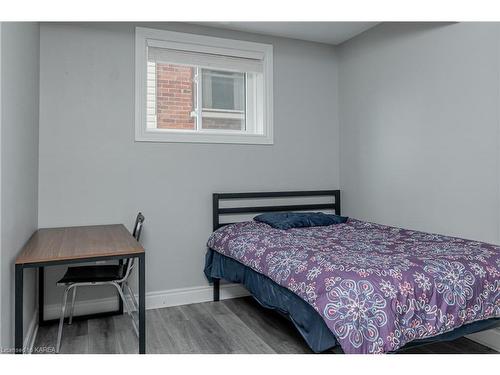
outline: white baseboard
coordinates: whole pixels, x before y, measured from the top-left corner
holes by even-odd
[[[160,291],[150,292],[146,294],[146,309],[153,309],[174,306],[213,301],[213,288],[210,286],[195,287],[183,288]],[[108,298],[80,301],[75,302],[75,315],[91,314],[91,313],[116,310],[118,306],[117,297],[109,297]],[[227,299],[249,296],[249,292],[240,284],[222,284],[220,287],[220,299]],[[54,319],[59,318],[61,309],[60,304],[45,305],[44,315],[45,319]]]
[[[24,352],[27,353],[32,353],[34,344],[36,337],[38,329],[38,310],[35,310],[27,330],[23,343]]]
[[[212,301],[213,299],[213,288],[210,286],[203,286],[199,287],[183,288],[164,291],[147,293],[146,298],[146,309],[153,309],[172,306],[176,306],[197,303]],[[249,295],[249,292],[240,284],[222,284],[220,287],[220,299],[228,299],[241,297]]]
[[[468,338],[481,344],[489,347],[499,352],[500,352],[500,328],[496,328],[485,331],[466,336]]]

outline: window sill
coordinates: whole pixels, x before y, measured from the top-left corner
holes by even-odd
[[[153,131],[149,130],[140,134],[136,134],[135,141],[140,142],[153,142],[176,143],[193,143],[232,144],[243,144],[266,145],[270,145],[274,144],[272,134],[268,135],[244,134],[240,132],[232,133],[215,133],[208,131],[195,133],[188,131]]]

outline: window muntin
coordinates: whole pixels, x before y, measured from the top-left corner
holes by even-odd
[[[136,109],[136,140],[178,142],[249,143],[272,143],[272,78],[272,47],[267,45],[167,32],[156,30],[138,28],[136,35],[136,62],[145,62],[146,70],[145,79],[140,78],[141,72],[136,72],[136,82],[145,91],[136,93],[136,104],[143,107]],[[209,45],[183,43],[172,39],[182,40],[187,35]],[[256,50],[239,50],[227,47],[226,42],[233,46],[252,47]],[[166,36],[165,40],[159,40],[158,36]],[[145,56],[137,52],[145,49]]]

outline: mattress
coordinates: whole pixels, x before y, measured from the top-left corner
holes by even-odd
[[[475,323],[500,317],[500,254],[499,247],[485,243],[379,225],[350,219],[347,223],[323,227],[277,230],[263,223],[247,222],[225,226],[213,233],[208,242],[209,248],[226,257],[234,260],[256,273],[264,276],[293,294],[310,307],[313,315],[320,318],[328,330],[346,353],[373,353],[392,352],[410,343],[440,337],[461,327],[478,325]],[[313,350],[322,349],[324,345],[319,343]]]

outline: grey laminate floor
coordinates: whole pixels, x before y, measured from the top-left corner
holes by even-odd
[[[147,353],[312,353],[290,322],[276,313],[262,307],[249,297],[216,302],[210,302],[151,310],[147,310]],[[106,318],[78,321],[64,327],[61,353],[137,353],[137,340],[128,316],[115,316]],[[406,350],[402,353],[496,353],[495,351],[465,338],[461,338],[455,341],[431,344]],[[55,346],[58,325],[40,327],[35,343],[35,349]],[[330,352],[336,353],[340,351],[335,349]]]

